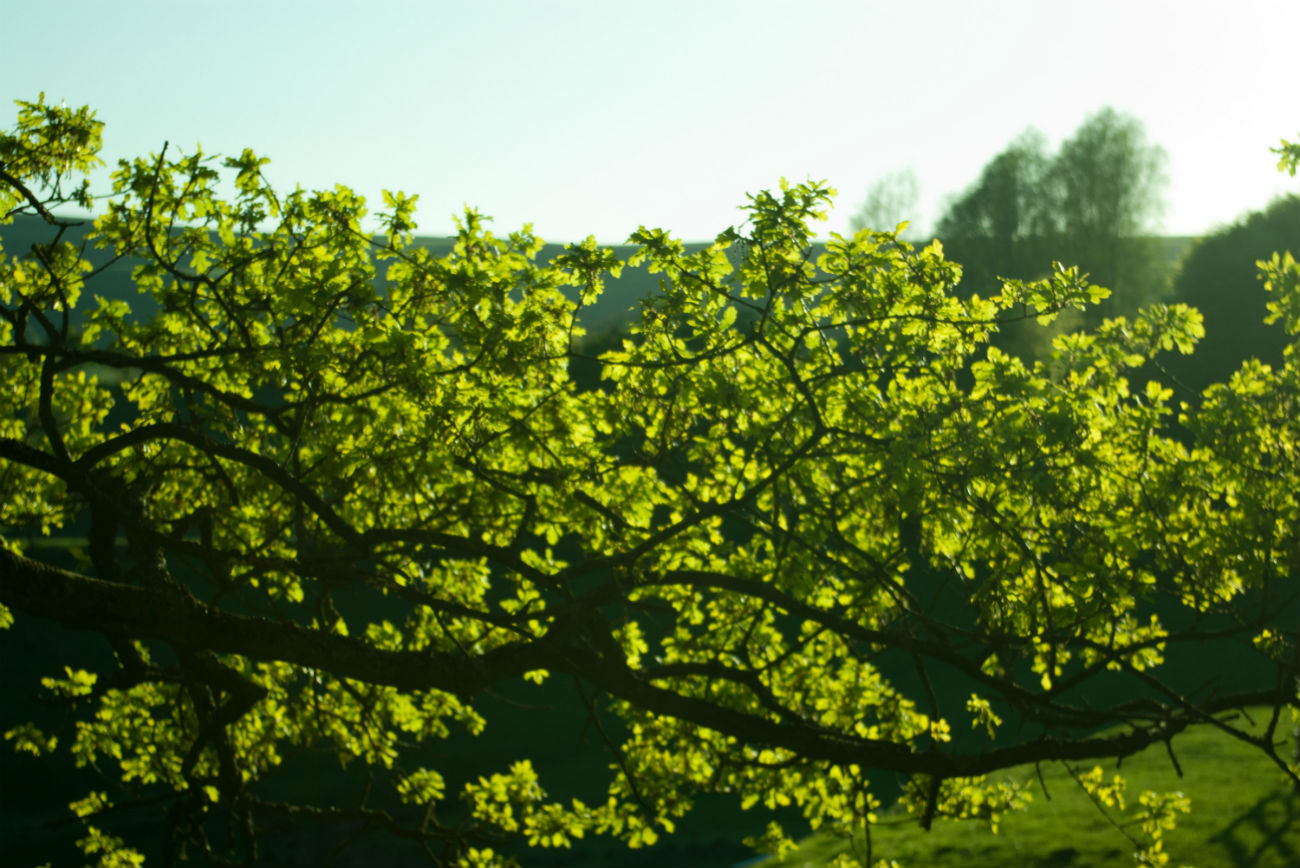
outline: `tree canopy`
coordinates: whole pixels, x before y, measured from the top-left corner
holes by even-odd
[[[413,241],[413,197],[385,192],[379,237],[361,229],[366,205],[350,190],[275,192],[262,175],[263,157],[160,153],[118,164],[103,198],[76,183],[94,163],[100,127],[90,111],[20,102],[17,126],[0,139],[0,214],[44,217],[50,238],[0,260],[0,620],[12,631],[43,618],[103,636],[104,666],[71,666],[51,641],[41,691],[60,711],[54,727],[7,719],[5,738],[17,749],[95,768],[99,783],[69,797],[86,855],[103,863],[253,861],[277,829],[316,822],[322,836],[360,827],[418,841],[435,863],[497,865],[516,844],[565,847],[594,834],[648,846],[711,792],[774,816],[753,846],[768,852],[791,847],[792,817],[848,835],[871,829],[884,782],[898,778],[917,821],[998,816],[1034,800],[994,774],[1022,762],[1062,763],[1097,800],[1118,809],[1120,783],[1095,765],[1177,737],[1206,722],[1240,735],[1296,781],[1283,715],[1298,708],[1296,609],[1300,554],[1300,268],[1289,255],[1261,264],[1276,319],[1291,337],[1282,368],[1249,363],[1195,402],[1173,407],[1163,386],[1128,379],[1156,353],[1191,350],[1203,328],[1193,308],[1161,305],[1055,340],[1051,359],[1031,364],[988,346],[993,331],[1029,306],[1044,320],[1105,297],[1066,265],[1039,281],[1009,281],[990,299],[956,294],[961,272],[937,243],[918,249],[886,232],[834,235],[813,262],[811,225],[833,195],[825,183],[788,184],[749,196],[746,221],[694,254],[661,229],[637,229],[633,257],[664,277],[621,346],[599,356],[600,386],[580,390],[570,378],[582,309],[624,264],[590,239],[541,264],[529,227],[497,238],[467,209],[452,253],[437,259]],[[494,725],[480,700],[501,684],[534,682],[573,702],[609,749],[608,774],[594,797],[554,798],[528,758],[481,755],[461,777],[429,760],[431,743]],[[67,235],[59,206],[100,204],[87,243],[133,263],[139,301],[94,295],[98,271]],[[315,749],[367,772],[348,802],[323,803],[279,783],[298,754]],[[1186,806],[1177,794],[1143,793],[1128,804],[1138,861],[1162,862],[1161,836]],[[1273,710],[1262,735],[1235,726],[1232,711],[1264,704]],[[43,533],[78,541],[66,564],[31,543]]]

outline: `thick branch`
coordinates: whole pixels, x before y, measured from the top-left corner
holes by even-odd
[[[1168,720],[1112,736],[1072,738],[1041,738],[1033,742],[966,755],[932,752],[915,754],[909,745],[855,737],[816,726],[778,723],[654,686],[620,662],[589,660],[575,670],[609,692],[650,711],[688,721],[750,743],[785,748],[806,759],[828,761],[842,765],[850,764],[907,774],[929,774],[945,778],[978,776],[1018,765],[1048,761],[1123,758],[1158,742],[1165,742],[1207,714],[1252,704],[1273,703],[1280,699],[1275,691],[1259,691],[1220,698],[1200,706],[1197,714],[1170,714]]]
[[[207,605],[182,590],[140,587],[103,581],[74,573],[0,549],[0,602],[26,614],[47,618],[69,626],[94,630],[112,636],[160,639],[182,647],[240,654],[262,659],[284,661],[375,684],[386,684],[405,690],[438,689],[466,696],[498,681],[543,666],[551,654],[542,641],[518,642],[473,658],[439,652],[383,651],[354,638],[329,634],[292,623],[232,614]]]
[[[161,639],[186,648],[201,648],[293,663],[345,677],[406,690],[437,689],[469,696],[496,682],[542,667],[575,675],[649,712],[690,722],[749,743],[788,749],[807,759],[859,765],[907,774],[925,773],[944,777],[975,776],[1026,763],[1125,757],[1170,738],[1207,714],[1231,708],[1280,700],[1275,690],[1221,698],[1199,706],[1195,714],[1171,712],[1165,721],[1109,737],[1043,738],[1029,743],[970,755],[914,753],[910,745],[856,737],[810,724],[777,722],[659,687],[626,665],[623,653],[595,612],[559,619],[545,638],[501,647],[475,658],[436,652],[384,651],[352,638],[328,634],[293,624],[222,612],[177,589],[133,587],[89,578],[0,550],[0,602],[26,613],[109,634]]]

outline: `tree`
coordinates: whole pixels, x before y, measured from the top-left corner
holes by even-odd
[[[1187,252],[1171,282],[1170,299],[1194,305],[1202,312],[1207,333],[1194,355],[1167,360],[1166,367],[1178,382],[1196,391],[1229,377],[1244,358],[1254,357],[1277,368],[1283,364],[1287,335],[1263,324],[1270,293],[1265,290],[1256,273],[1255,263],[1283,249],[1299,255],[1300,197],[1294,194],[1278,198],[1262,211],[1255,212],[1203,238]]]
[[[1107,107],[1089,117],[1070,139],[1063,143],[1050,171],[1059,199],[1062,232],[1074,243],[1080,262],[1086,262],[1096,279],[1108,286],[1122,287],[1132,297],[1126,312],[1149,300],[1155,270],[1150,242],[1153,225],[1163,207],[1162,192],[1167,180],[1164,174],[1165,154],[1161,147],[1147,144],[1142,122]]]
[[[912,169],[889,173],[872,183],[862,204],[850,220],[850,228],[855,232],[865,229],[887,231],[895,229],[904,222],[916,219],[919,205],[920,190],[918,178]],[[903,237],[914,238],[919,231],[910,226],[902,233]]]
[[[573,388],[575,314],[623,264],[589,239],[543,265],[528,229],[497,239],[469,209],[452,252],[440,259],[412,242],[412,198],[385,192],[381,238],[360,231],[363,202],[349,190],[277,194],[263,179],[259,156],[158,155],[119,164],[89,242],[137,262],[133,278],[156,312],[91,293],[99,276],[66,236],[61,183],[93,165],[99,121],[43,102],[21,103],[17,128],[0,141],[0,213],[45,218],[51,239],[0,262],[0,529],[0,615],[11,633],[40,618],[99,635],[113,656],[92,672],[50,641],[41,650],[66,671],[41,679],[55,723],[6,719],[6,740],[49,763],[68,755],[103,776],[71,798],[85,852],[102,863],[256,860],[285,825],[350,842],[370,829],[418,842],[433,861],[492,865],[515,845],[566,846],[589,834],[649,846],[708,792],[847,834],[870,828],[887,779],[899,776],[915,818],[996,817],[1033,797],[986,776],[1017,763],[1062,762],[1103,801],[1114,792],[1091,763],[1124,756],[1205,722],[1236,732],[1297,780],[1280,743],[1279,715],[1297,707],[1296,579],[1300,569],[1296,345],[1280,371],[1249,364],[1184,412],[1192,446],[1166,435],[1174,413],[1159,385],[1129,387],[1125,374],[1164,349],[1190,350],[1201,328],[1193,309],[1162,306],[1059,341],[1052,363],[1029,365],[987,346],[993,325],[1027,303],[1047,317],[1104,295],[1065,266],[1038,282],[1011,281],[989,300],[957,296],[958,266],[883,232],[834,235],[814,268],[809,227],[833,195],[822,183],[751,195],[747,222],[691,255],[663,230],[639,228],[634,257],[665,277],[623,346],[600,356],[601,387]],[[535,683],[570,701],[608,747],[610,773],[595,798],[558,798],[527,757],[477,755],[467,775],[431,760],[430,744],[495,725],[482,699],[500,685]],[[344,806],[281,780],[313,749],[364,770]],[[1162,835],[1185,805],[1172,793],[1132,800],[1139,858],[1159,863]],[[1288,334],[1300,332],[1300,267],[1288,256],[1263,267]],[[37,530],[83,540],[77,559],[62,565],[24,541]],[[1264,737],[1235,728],[1231,711],[1264,704],[1272,710]],[[1209,688],[1221,649],[1244,647],[1228,687]],[[782,850],[791,842],[776,818],[754,846]],[[743,240],[749,252],[734,265],[725,251]]]
[[[1159,252],[1150,236],[1162,205],[1164,151],[1146,143],[1142,122],[1107,107],[1089,117],[1055,155],[1049,155],[1044,137],[1037,130],[1026,130],[984,168],[978,181],[950,203],[936,229],[952,256],[964,264],[966,289],[982,293],[993,292],[1003,278],[1038,279],[1053,258],[1079,265],[1094,283],[1114,290],[1111,296],[1089,316],[1075,315],[1063,319],[1060,326],[1097,325],[1102,314],[1131,313],[1163,296]],[[1002,343],[1041,357],[1050,352],[1051,332],[1016,329]]]

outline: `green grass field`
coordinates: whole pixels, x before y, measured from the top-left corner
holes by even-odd
[[[1174,749],[1186,776],[1179,779],[1162,744],[1126,759],[1119,770],[1127,781],[1126,800],[1132,814],[1140,792],[1148,789],[1160,792],[1178,790],[1191,799],[1191,813],[1181,815],[1176,829],[1164,838],[1171,866],[1187,865],[1202,868],[1300,867],[1300,793],[1283,777],[1277,767],[1255,749],[1211,726],[1193,728],[1174,741]],[[920,829],[917,819],[900,812],[885,814],[872,832],[873,860],[893,859],[906,868],[993,866],[1036,868],[1133,866],[1133,844],[1102,815],[1063,767],[1043,765],[1041,787],[1032,766],[1010,769],[1000,777],[1033,783],[1034,800],[1027,811],[1004,815],[996,835],[980,822],[936,822],[929,834]],[[849,846],[847,841],[816,833],[783,860],[769,859],[757,864],[765,868],[821,867]],[[1293,747],[1290,724],[1284,714],[1276,733],[1288,742],[1280,751],[1286,756]],[[1254,728],[1260,732],[1269,718],[1263,709],[1253,717]],[[1106,765],[1107,781],[1114,770]]]

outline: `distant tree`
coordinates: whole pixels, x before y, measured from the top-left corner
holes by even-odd
[[[908,169],[890,173],[873,182],[869,188],[865,200],[850,219],[850,228],[855,232],[863,229],[890,232],[905,220],[911,223],[904,231],[900,237],[911,239],[919,237],[921,233],[916,223],[920,199],[920,183],[913,169]]]
[[[1062,144],[1051,166],[1048,180],[1057,211],[1058,229],[1069,245],[1063,253],[1090,273],[1090,279],[1115,291],[1100,310],[1105,313],[1131,313],[1164,293],[1158,279],[1158,256],[1153,237],[1164,203],[1166,153],[1159,146],[1148,144],[1142,122],[1108,107],[1089,117],[1070,139]]]
[[[1134,793],[1123,811],[1099,765],[1160,742],[1173,754],[1186,727],[1210,721],[1254,746],[1294,782],[1300,773],[1280,752],[1279,715],[1298,708],[1295,603],[1300,566],[1300,352],[1293,341],[1280,371],[1249,365],[1184,411],[1193,449],[1170,437],[1169,392],[1127,378],[1164,349],[1191,350],[1201,326],[1193,309],[1172,305],[1058,341],[1052,365],[1029,365],[987,346],[993,325],[1027,305],[1046,318],[1105,296],[1068,267],[976,300],[955,293],[958,271],[935,244],[919,251],[888,233],[834,234],[814,264],[811,226],[832,198],[822,183],[751,195],[746,222],[695,253],[661,230],[638,229],[632,259],[664,277],[625,341],[598,357],[600,389],[574,387],[575,309],[625,264],[590,238],[543,265],[528,230],[498,240],[471,209],[445,257],[413,242],[413,198],[385,192],[382,238],[360,230],[365,203],[350,190],[275,192],[252,151],[224,160],[168,152],[120,164],[88,241],[129,260],[150,312],[92,293],[101,275],[63,235],[61,180],[93,166],[99,127],[92,114],[21,102],[17,129],[0,137],[0,217],[33,213],[49,221],[49,239],[0,259],[0,629],[0,643],[21,632],[49,674],[38,679],[49,723],[21,718],[6,694],[4,740],[49,770],[66,757],[94,777],[46,775],[72,810],[67,839],[102,866],[138,864],[146,847],[162,862],[256,863],[279,834],[346,847],[372,831],[413,843],[430,862],[501,866],[520,846],[565,847],[597,834],[646,847],[711,794],[851,838],[876,823],[881,778],[900,781],[915,822],[997,816],[1026,806],[1033,791],[989,776],[1020,763],[1061,763],[1108,811],[1146,865],[1162,861],[1163,836],[1188,805],[1179,793]],[[593,793],[561,797],[526,752],[449,750],[453,732],[470,742],[502,721],[484,697],[538,685],[610,754]],[[1287,333],[1300,334],[1300,267],[1289,256],[1262,267]],[[322,754],[343,786],[302,785],[295,771]],[[104,653],[77,658],[52,625],[90,632]],[[1233,712],[1265,704],[1271,710],[1262,736],[1237,726]],[[776,818],[752,844],[769,853],[793,846]],[[75,546],[66,558],[29,542],[53,533]],[[525,701],[510,717],[541,712]]]
[[[1044,135],[1031,128],[1023,133],[983,168],[979,180],[951,202],[936,226],[936,235],[943,241],[946,253],[963,266],[962,290],[986,295],[997,290],[1004,278],[1032,279],[1049,274],[1053,257],[1070,257],[1060,236],[1060,221],[1054,187],[1050,183],[1051,160]],[[1069,310],[1058,319],[1055,330],[1038,329],[1029,319],[1003,324],[993,341],[999,347],[1035,358],[1048,352],[1053,332],[1080,324],[1081,312]]]
[[[1096,309],[1061,319],[1054,332],[1099,322],[1103,315],[1130,313],[1162,296],[1165,290],[1159,249],[1153,241],[1154,218],[1162,209],[1163,150],[1146,144],[1141,122],[1107,108],[1088,118],[1055,155],[1048,155],[1043,134],[1029,129],[985,167],[978,182],[952,201],[938,223],[936,233],[952,257],[964,264],[963,290],[981,293],[994,292],[1001,278],[1035,279],[1049,272],[1053,259],[1078,265],[1096,283],[1111,289],[1113,294]],[[998,343],[1038,357],[1048,352],[1052,332],[1013,326],[1004,331]]]
[[[1049,179],[1051,161],[1046,151],[1046,141],[1040,132],[1030,129],[1023,133],[983,168],[978,182],[950,203],[937,225],[936,232],[955,259],[962,262],[970,283],[983,287],[996,287],[999,276],[1024,278],[1050,270],[1050,261],[1044,262],[1043,256],[1050,243],[1057,241],[1059,223],[1058,208]]]
[[[1171,358],[1162,363],[1183,384],[1198,392],[1213,383],[1225,380],[1246,358],[1255,358],[1276,368],[1283,364],[1283,352],[1288,343],[1286,335],[1263,324],[1271,295],[1261,283],[1255,262],[1268,259],[1276,251],[1289,251],[1300,257],[1300,196],[1293,194],[1276,199],[1266,209],[1254,213],[1197,241],[1183,259],[1171,283],[1170,300],[1195,306],[1203,314],[1206,334],[1193,356]]]

